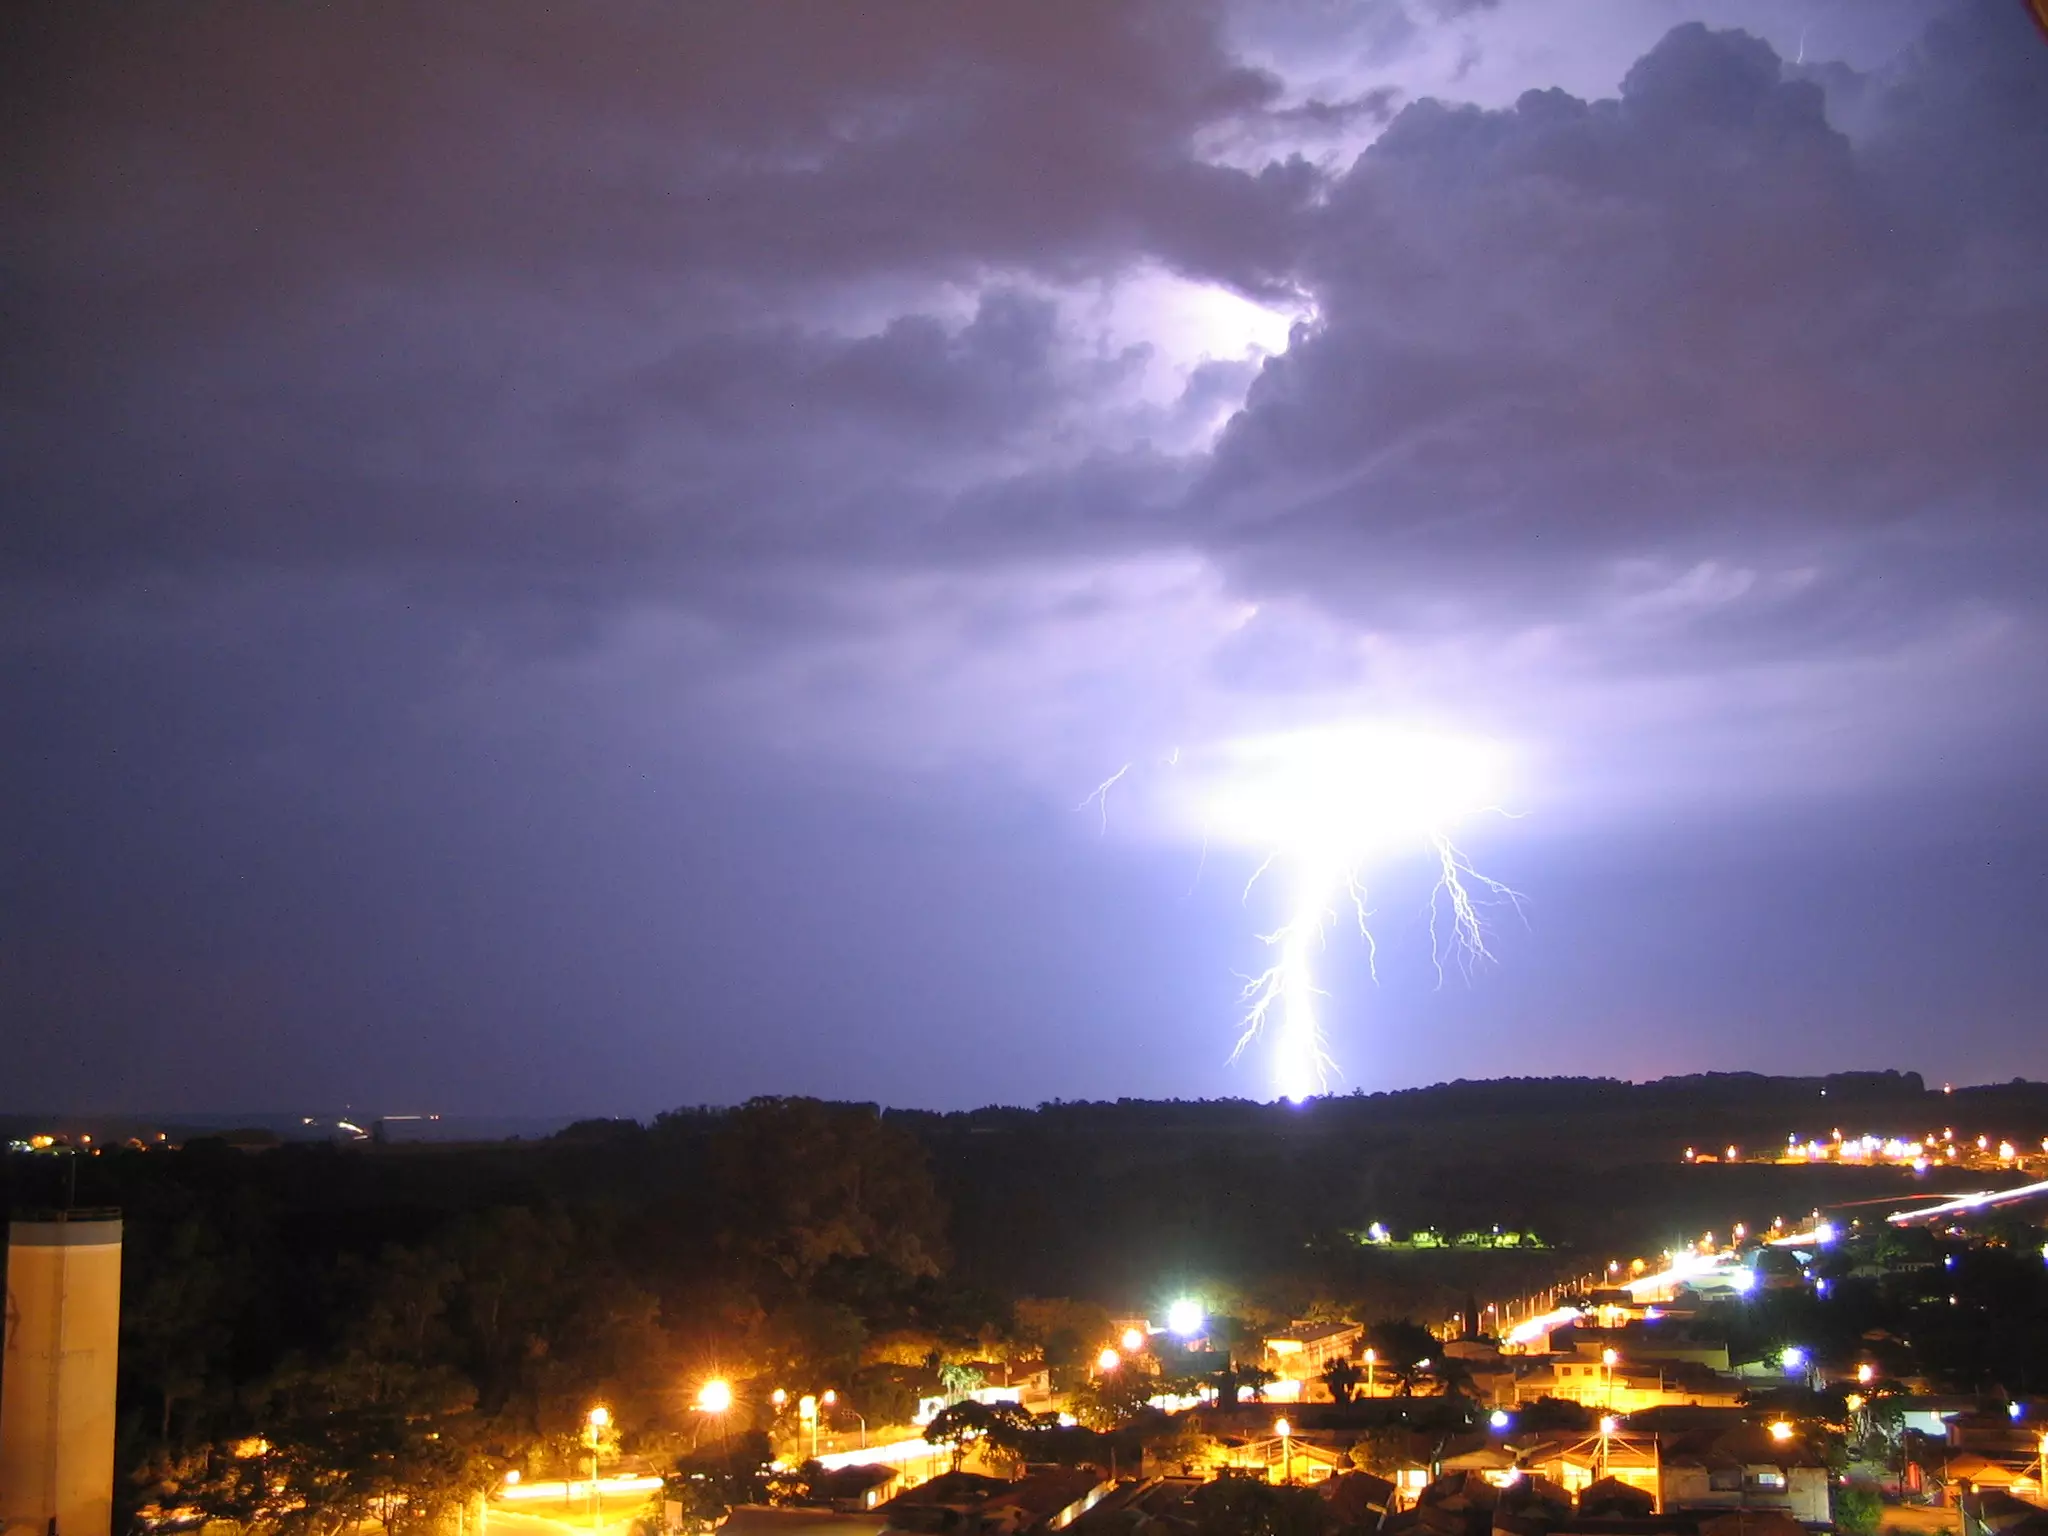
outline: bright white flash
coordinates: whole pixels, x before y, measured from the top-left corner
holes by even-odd
[[[1183,817],[1199,822],[1208,841],[1238,846],[1263,857],[1246,886],[1246,900],[1261,882],[1282,883],[1286,892],[1283,924],[1261,938],[1273,953],[1271,964],[1244,986],[1245,1011],[1233,1059],[1262,1037],[1272,1046],[1277,1094],[1297,1102],[1327,1089],[1335,1066],[1322,1028],[1312,967],[1342,906],[1348,906],[1370,954],[1372,942],[1364,871],[1399,855],[1427,854],[1438,871],[1429,906],[1434,959],[1441,980],[1446,959],[1465,967],[1489,956],[1478,903],[1493,897],[1516,903],[1515,892],[1476,871],[1453,839],[1459,825],[1478,813],[1498,809],[1499,754],[1486,743],[1387,726],[1349,726],[1236,741],[1188,762],[1176,787]]]

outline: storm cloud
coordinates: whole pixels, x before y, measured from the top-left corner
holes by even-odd
[[[1071,812],[1116,767],[1247,734],[1386,717],[1489,735],[1519,764],[1514,827],[1481,832],[1533,903],[1494,972],[1438,994],[1389,975],[1360,1082],[1480,1072],[1432,1062],[1423,1034],[1463,1028],[1501,1068],[1754,1066],[1791,1039],[1800,1064],[2027,1071],[2043,973],[2021,935],[2041,906],[1976,852],[2041,847],[2027,804],[2044,768],[2043,499],[2048,464],[2048,47],[2017,4],[1634,7],[1574,42],[1541,4],[1355,6],[76,6],[10,14],[1,41],[0,293],[0,646],[14,737],[0,1004],[21,1028],[21,1102],[382,1101],[627,1108],[801,1086],[921,1103],[1088,1093],[1261,1091],[1223,1064],[1247,917],[1192,841]],[[1828,884],[1771,883],[1792,829],[1798,861],[1998,922],[1834,903]],[[1696,947],[1674,957],[1623,892],[1663,883]],[[1005,1040],[1114,1041],[1018,1064]],[[1794,953],[1837,953],[1819,1006]],[[1704,954],[1753,957],[1702,984]],[[1973,1029],[1925,1045],[1957,1006]],[[1917,969],[1895,938],[1931,934]]]

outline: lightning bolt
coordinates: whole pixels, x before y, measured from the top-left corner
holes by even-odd
[[[1270,1043],[1278,1096],[1297,1103],[1326,1090],[1339,1071],[1322,1028],[1314,967],[1342,905],[1348,903],[1376,983],[1378,954],[1364,873],[1366,857],[1388,846],[1383,835],[1391,827],[1416,840],[1432,857],[1438,874],[1426,902],[1433,965],[1440,988],[1452,963],[1469,980],[1478,965],[1492,959],[1481,908],[1500,902],[1523,914],[1521,893],[1479,871],[1450,835],[1455,822],[1479,810],[1500,811],[1425,777],[1437,759],[1411,754],[1406,775],[1355,778],[1348,771],[1283,784],[1272,790],[1287,840],[1269,848],[1242,888],[1241,905],[1266,878],[1284,872],[1288,885],[1282,924],[1257,936],[1273,957],[1258,975],[1240,977],[1242,1006],[1230,1059],[1235,1062],[1256,1040]],[[1131,771],[1127,763],[1080,803],[1099,805],[1106,834],[1107,792]],[[1364,745],[1400,746],[1400,738],[1371,736]],[[1202,861],[1206,863],[1210,833],[1204,828]],[[1178,747],[1166,763],[1178,767]]]
[[[1109,790],[1130,772],[1132,764],[1127,762],[1098,786],[1075,807],[1076,811],[1084,810],[1091,804],[1099,805],[1101,814],[1101,834],[1106,836],[1107,816],[1107,797]]]

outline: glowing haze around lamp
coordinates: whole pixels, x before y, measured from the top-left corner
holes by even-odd
[[[1201,1303],[1191,1298],[1180,1298],[1170,1304],[1167,1315],[1167,1325],[1170,1332],[1183,1339],[1191,1339],[1201,1334],[1205,1324],[1205,1316]]]

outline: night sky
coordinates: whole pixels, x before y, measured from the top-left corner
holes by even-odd
[[[1501,808],[1458,829],[1473,863],[1526,898],[1486,909],[1495,961],[1436,978],[1426,858],[1394,854],[1370,871],[1379,968],[1339,922],[1319,973],[1342,1091],[1509,1074],[1916,1068],[1938,1083],[2048,1076],[2048,506],[2048,45],[2017,0],[1278,0],[1232,4],[278,3],[10,5],[0,28],[0,1108],[633,1113],[779,1091],[933,1106],[1127,1096],[1271,1096],[1258,1045],[1231,1064],[1240,985],[1276,915],[1254,857],[1160,811],[1182,762],[1269,733],[1380,721],[1490,742],[1506,766]]]

